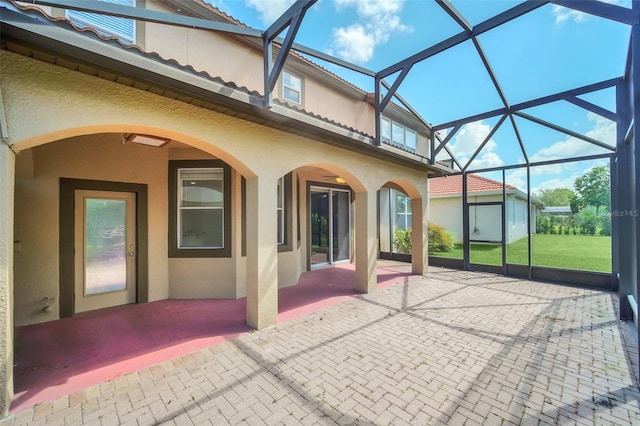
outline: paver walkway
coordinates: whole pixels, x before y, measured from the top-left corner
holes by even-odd
[[[490,424],[540,424],[621,425],[640,424],[640,394],[636,380],[638,353],[628,326],[616,320],[614,295],[604,292],[444,269],[431,271],[426,277],[414,277],[371,295],[362,296],[261,331],[245,334],[233,340],[104,383],[8,417],[1,424],[93,424],[97,425],[206,424],[296,424],[377,424],[446,424],[461,425]]]

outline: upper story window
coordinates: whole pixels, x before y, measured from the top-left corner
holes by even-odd
[[[395,145],[411,151],[416,151],[417,136],[416,132],[404,126],[385,117],[381,117],[381,141]]]
[[[125,43],[131,44],[135,43],[135,20],[73,10],[66,10],[66,17],[77,26],[84,27],[90,27],[97,30],[101,33],[108,36],[115,36]],[[135,7],[137,0],[99,0],[103,2]]]
[[[283,91],[282,95],[285,100],[298,104],[302,104],[302,80],[301,78],[286,71],[283,71],[282,77],[283,85]]]

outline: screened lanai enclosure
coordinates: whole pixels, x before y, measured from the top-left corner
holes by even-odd
[[[263,46],[264,87],[261,104],[253,107],[265,109],[272,107],[272,93],[292,51],[369,93],[375,108],[374,145],[394,145],[420,156],[423,162],[439,167],[440,175],[428,178],[430,226],[442,228],[449,241],[450,251],[430,253],[429,264],[599,287],[619,292],[621,319],[638,322],[640,231],[638,224],[640,196],[640,133],[635,132],[636,101],[640,96],[640,1],[617,2],[568,0],[490,1],[477,8],[469,1],[412,2],[421,23],[413,27],[408,36],[421,41],[421,49],[401,45],[373,69],[341,59],[341,50],[327,52],[317,36],[329,33],[315,26],[316,0],[298,0],[265,30],[148,10],[129,2],[38,0],[29,2],[74,11],[253,37]],[[377,192],[380,256],[405,259],[412,252],[405,235],[410,230],[411,202],[398,186],[390,185]],[[393,110],[409,113],[417,126],[426,129],[424,141]],[[555,203],[542,195],[564,188],[573,192]],[[558,261],[557,248],[569,253],[570,263]],[[570,19],[580,22],[569,32],[560,24]],[[348,258],[349,246],[345,245],[335,257]],[[318,235],[318,246],[328,243]],[[593,195],[596,180],[600,193]]]

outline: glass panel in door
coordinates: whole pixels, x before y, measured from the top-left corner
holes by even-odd
[[[76,313],[136,302],[136,232],[135,228],[136,208],[136,194],[127,192],[88,190],[75,190],[74,224],[75,244],[75,275],[74,310]]]
[[[311,232],[311,248],[310,257],[312,266],[322,264],[326,264],[330,262],[329,243],[330,239],[329,228],[330,217],[329,213],[330,201],[328,190],[312,188],[310,193],[311,209],[311,218],[310,222]]]
[[[127,284],[126,223],[126,200],[109,199],[85,198],[85,284],[85,296],[115,291],[124,290]]]

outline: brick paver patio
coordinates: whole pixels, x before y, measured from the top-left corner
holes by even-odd
[[[640,395],[636,379],[638,352],[629,327],[616,319],[614,295],[606,292],[519,280],[493,275],[434,269],[425,277],[413,277],[391,287],[239,338],[145,369],[10,416],[2,424],[92,425],[220,424],[320,424],[402,425],[440,424],[467,425],[538,424],[621,425],[640,424]]]

